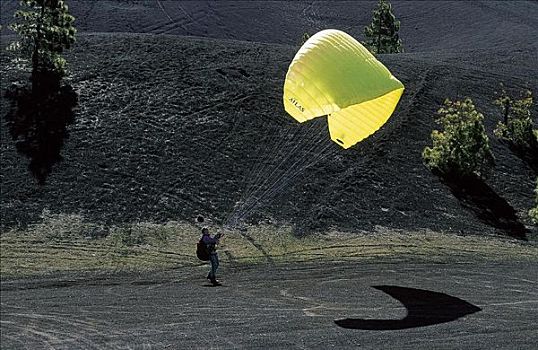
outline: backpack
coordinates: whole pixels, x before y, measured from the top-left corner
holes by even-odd
[[[203,261],[208,261],[209,259],[209,253],[207,248],[204,242],[200,239],[197,244],[196,252],[197,258]]]

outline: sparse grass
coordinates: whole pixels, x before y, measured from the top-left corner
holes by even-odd
[[[324,260],[339,261],[359,259],[370,259],[384,257],[403,258],[407,257],[423,258],[428,260],[449,261],[457,261],[461,259],[482,258],[498,260],[506,259],[527,260],[538,260],[538,245],[531,243],[524,243],[499,237],[470,235],[462,236],[425,231],[419,232],[406,232],[390,230],[378,226],[376,233],[345,233],[334,231],[322,234],[313,234],[303,238],[298,238],[292,235],[291,229],[284,227],[258,226],[250,228],[247,234],[257,242],[275,262],[307,261]],[[221,250],[231,253],[232,257],[242,262],[260,262],[267,259],[261,251],[256,249],[249,241],[237,234],[232,238],[228,237],[221,246]]]
[[[13,230],[3,233],[0,238],[1,266],[0,270],[3,277],[9,276],[30,275],[56,271],[85,271],[102,270],[106,271],[127,270],[144,270],[185,265],[196,265],[198,262],[192,252],[193,240],[198,231],[193,227],[189,229],[188,225],[172,222],[166,224],[138,223],[111,227],[107,229],[97,226],[102,230],[107,230],[108,236],[100,235],[96,237],[91,235],[97,225],[84,222],[80,216],[72,215],[55,216],[54,220],[44,219],[42,223],[30,227],[26,230]],[[186,243],[190,243],[190,248],[185,246]]]
[[[64,271],[143,271],[202,265],[195,255],[195,244],[199,237],[199,228],[191,224],[176,222],[161,224],[141,222],[110,227],[106,229],[98,225],[86,222],[78,215],[52,215],[45,213],[43,222],[23,230],[11,230],[0,235],[1,271],[2,278],[36,275]],[[379,227],[376,233],[345,233],[334,231],[322,234],[312,234],[303,238],[294,237],[290,227],[252,226],[245,232],[227,231],[219,249],[223,265],[235,266],[270,262],[281,263],[316,261],[342,261],[376,259],[419,259],[444,262],[476,261],[481,259],[496,260],[519,260],[538,261],[538,246],[534,243],[523,243],[498,237],[471,236],[458,236],[427,231],[417,232],[392,231]],[[106,237],[95,238],[90,234],[97,229],[109,232]]]

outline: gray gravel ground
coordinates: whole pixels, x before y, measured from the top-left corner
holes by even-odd
[[[536,329],[538,297],[536,263],[506,262],[488,262],[443,264],[402,261],[363,263],[351,262],[285,265],[278,267],[266,265],[245,268],[223,269],[224,287],[210,287],[204,282],[205,267],[177,270],[154,274],[128,274],[100,277],[66,276],[49,279],[28,279],[2,282],[1,335],[2,349],[226,349],[278,348],[293,349],[311,348],[422,349],[535,349],[538,336]],[[348,318],[395,325],[400,324],[410,309],[427,323],[433,321],[434,325],[420,326],[397,330],[366,330],[341,328],[336,321]],[[446,298],[476,307],[474,311],[448,322],[436,323],[436,317],[459,306],[446,304]],[[405,301],[407,308],[399,301],[373,286],[381,285],[400,290],[423,290],[414,295],[419,299]],[[445,298],[427,302],[424,298],[424,290]]]

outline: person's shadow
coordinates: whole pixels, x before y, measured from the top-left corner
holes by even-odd
[[[347,318],[334,321],[338,326],[349,329],[372,330],[397,330],[428,326],[452,321],[464,316],[481,311],[480,308],[461,299],[442,293],[419,289],[387,285],[373,286],[373,287],[386,293],[398,300],[404,305],[407,310],[407,315],[402,319],[371,319]]]
[[[78,96],[71,86],[65,85],[57,89],[40,94],[32,93],[28,87],[14,84],[6,91],[6,96],[11,102],[9,111],[5,117],[9,131],[18,152],[29,159],[29,170],[40,185],[44,185],[47,177],[51,172],[53,165],[61,161],[62,157],[60,153],[68,134],[67,126],[74,121],[75,110],[78,100]]]

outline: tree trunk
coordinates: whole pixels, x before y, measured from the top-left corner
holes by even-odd
[[[378,32],[377,45],[377,49],[376,53],[378,54],[380,53],[381,41],[381,13],[379,19]]]
[[[510,109],[510,100],[506,100],[506,103],[504,105],[504,123],[507,127],[508,123],[508,117]]]
[[[40,17],[39,17],[36,28],[36,35],[34,41],[34,49],[32,55],[32,92],[35,94],[39,93],[40,87],[40,80],[41,78],[39,72],[39,52],[40,46],[42,39],[42,27],[45,14],[45,7],[46,5],[44,1],[41,8]]]

